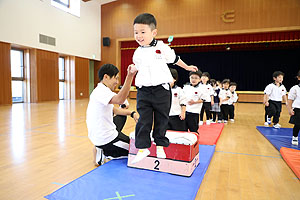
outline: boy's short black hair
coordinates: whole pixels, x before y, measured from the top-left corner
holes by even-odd
[[[225,79],[222,81],[222,85],[223,84],[227,83],[230,84],[230,79]]]
[[[139,15],[135,18],[133,25],[136,24],[145,24],[150,26],[151,30],[152,30],[156,29],[157,23],[155,18],[152,14],[148,13],[143,13]]]
[[[273,78],[276,78],[281,75],[284,76],[284,73],[280,71],[275,71],[273,74]]]
[[[174,80],[175,79],[177,82],[178,78],[178,74],[177,70],[173,68],[169,68],[172,76]]]
[[[203,76],[209,77],[208,78],[210,81],[210,74],[208,72],[203,72],[202,75]]]
[[[210,83],[212,87],[213,86],[217,84],[216,80],[214,79],[210,79]]]
[[[101,81],[102,81],[105,74],[106,74],[110,77],[112,77],[116,76],[119,72],[118,68],[112,64],[105,64],[103,65],[102,65],[98,72],[98,76],[100,80]]]
[[[235,82],[230,82],[229,88],[231,86],[237,86],[237,83]]]
[[[199,70],[195,72],[191,71],[189,74],[189,77],[194,74],[199,76],[200,79],[202,75],[202,71],[200,70]]]

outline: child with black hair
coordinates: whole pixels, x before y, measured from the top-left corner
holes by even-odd
[[[206,114],[206,125],[210,125],[211,115],[210,109],[211,111],[211,106],[214,105],[214,98],[213,96],[214,92],[212,87],[209,83],[210,79],[210,74],[207,72],[203,72],[201,77],[200,88],[202,89],[203,97],[202,96],[203,104],[200,113],[200,120],[199,125],[203,125],[204,110]]]
[[[213,89],[214,93],[213,95],[214,99],[214,103],[211,107],[212,119],[212,123],[217,123],[215,122],[221,123],[222,117],[221,119],[221,114],[220,103],[219,105],[220,101],[219,94],[220,93],[220,89],[217,85],[217,81],[215,79],[211,79],[210,82],[211,85]]]
[[[235,103],[237,102],[238,98],[236,91],[235,93],[237,85],[235,82],[230,82],[229,89],[231,93],[230,98],[228,101],[229,113],[229,119],[231,123],[234,123],[234,117]]]
[[[168,123],[171,104],[171,91],[169,83],[173,82],[173,79],[169,69],[167,63],[173,63],[189,71],[195,71],[199,70],[196,66],[188,65],[183,62],[168,45],[154,38],[157,34],[156,21],[155,17],[151,14],[147,13],[143,13],[136,17],[133,24],[134,32],[134,37],[136,41],[140,46],[135,50],[133,57],[133,61],[138,72],[136,76],[135,83],[137,87],[137,110],[140,116],[139,120],[136,126],[135,133],[135,145],[139,150],[135,158],[132,163],[139,162],[151,153],[148,149],[151,145],[151,140],[150,133],[153,126],[153,137],[156,144],[156,153],[158,158],[167,158],[163,148],[169,146],[169,139],[165,136]]]
[[[222,82],[223,88],[220,92],[219,94],[220,100],[220,104],[222,116],[223,119],[225,124],[227,124],[228,120],[229,110],[228,100],[230,99],[231,93],[229,89],[230,81],[230,79],[224,79]]]
[[[271,119],[273,116],[273,127],[276,128],[280,128],[281,126],[279,123],[280,114],[282,109],[282,98],[286,102],[286,106],[288,106],[287,95],[286,97],[287,92],[285,86],[282,84],[284,76],[284,73],[280,71],[275,71],[273,74],[273,78],[274,82],[266,86],[265,90],[264,91],[264,99],[263,103],[265,104],[265,121],[264,125],[268,127],[270,123],[271,125]]]
[[[288,111],[291,117],[290,118],[289,123],[294,124],[293,130],[292,145],[297,145],[298,147],[298,136],[300,128],[300,69],[297,74],[297,78],[299,82],[299,84],[292,87],[289,92],[288,97]]]
[[[93,150],[94,156],[94,161],[96,165],[102,165],[106,156],[113,158],[128,156],[129,141],[129,137],[122,133],[122,128],[118,124],[114,124],[113,119],[113,114],[121,115],[125,116],[129,115],[137,121],[138,119],[138,115],[135,111],[131,111],[128,109],[121,109],[116,107],[112,104],[122,104],[125,100],[129,93],[130,87],[136,71],[132,70],[133,65],[129,65],[127,75],[123,86],[119,93],[117,94],[113,92],[118,82],[119,72],[118,68],[111,64],[105,64],[99,69],[98,74],[100,82],[90,95],[90,98],[86,113],[86,122],[88,130],[88,137],[95,146]]]
[[[178,73],[176,69],[172,68],[170,68],[171,73],[173,78],[173,82],[170,83],[172,94],[172,98],[171,109],[170,109],[168,126],[167,130],[184,131],[186,130],[185,125],[186,104],[185,99],[186,101],[185,96],[182,88],[176,85],[176,81],[178,80]]]
[[[188,130],[192,132],[198,132],[199,114],[200,112],[202,107],[203,99],[202,101],[203,95],[202,90],[199,86],[201,79],[202,72],[200,70],[196,72],[190,72],[189,75],[190,82],[189,84],[184,86],[183,90],[186,97],[187,104],[186,105],[186,130]]]

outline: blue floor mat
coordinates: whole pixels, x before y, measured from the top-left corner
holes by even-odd
[[[127,167],[127,159],[113,160],[95,169],[71,182],[49,195],[44,197],[50,200],[110,200],[114,199],[137,200],[191,200],[195,198],[215,150],[215,145],[199,145],[199,151],[200,163],[191,177],[185,177],[166,173],[140,169],[131,168]]]
[[[291,142],[293,134],[292,128],[283,128],[277,129],[270,127],[256,126],[257,130],[268,139],[273,146],[274,146],[279,152],[281,147],[285,147],[289,148],[296,149],[300,150],[300,146],[299,145],[297,146],[291,144]]]

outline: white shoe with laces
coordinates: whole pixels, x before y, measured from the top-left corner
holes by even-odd
[[[203,125],[203,121],[199,121],[199,125]]]
[[[100,166],[104,164],[105,162],[105,156],[103,150],[103,149],[96,147],[95,146],[96,150],[96,157],[95,162],[96,162],[95,164]]]
[[[298,137],[294,137],[293,135],[292,140],[292,145],[297,145],[298,147]]]
[[[210,125],[211,123],[211,121],[210,120],[206,120],[206,125]]]
[[[282,126],[278,123],[272,126],[276,129],[282,128],[280,127]]]
[[[267,122],[270,126],[271,122],[271,117],[270,119],[267,115]]]
[[[230,122],[233,123],[234,123],[234,119],[230,119]]]
[[[265,127],[269,127],[269,123],[267,122],[265,122],[264,125]]]

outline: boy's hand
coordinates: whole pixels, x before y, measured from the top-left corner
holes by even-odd
[[[137,69],[134,64],[130,64],[132,65],[129,65],[127,71],[128,71],[128,75],[135,75],[137,73]]]
[[[181,112],[181,114],[179,116],[180,120],[185,120],[185,112]]]
[[[188,66],[187,66],[186,70],[195,72],[199,70],[198,69],[196,66],[192,65]]]
[[[265,106],[269,107],[267,106],[269,106],[269,102],[265,102]]]
[[[137,124],[139,117],[139,115],[136,111],[133,115],[133,118]]]

